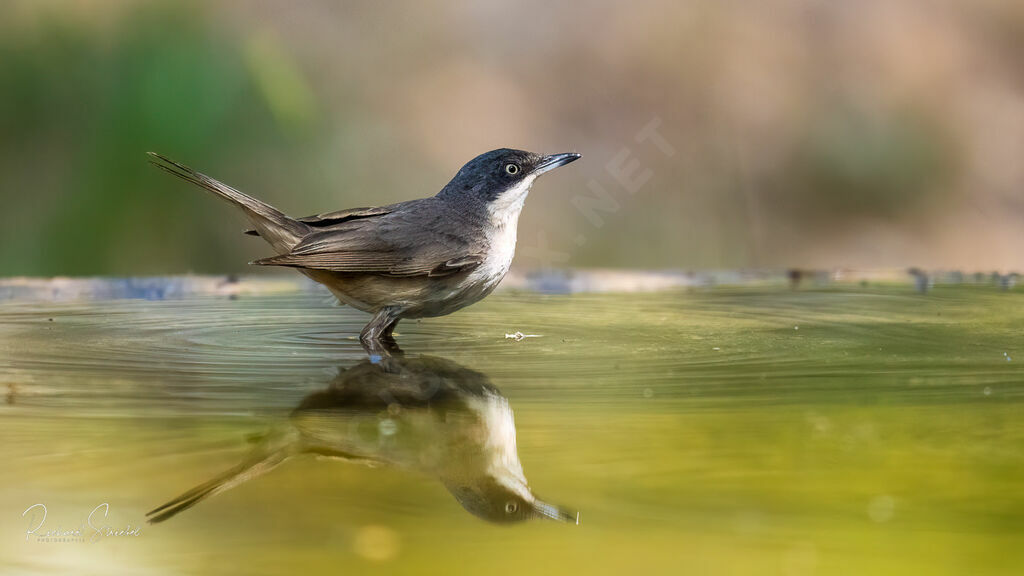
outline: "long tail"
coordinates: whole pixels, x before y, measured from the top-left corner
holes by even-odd
[[[295,453],[295,445],[286,436],[264,439],[261,443],[246,460],[234,467],[184,493],[170,501],[146,513],[148,523],[158,523],[164,521],[193,506],[206,498],[227,490],[270,471]]]
[[[173,175],[205,189],[224,199],[243,210],[261,236],[269,242],[280,253],[288,252],[300,239],[311,231],[307,225],[289,217],[270,205],[249,196],[229,186],[155,152],[148,152],[152,164]]]

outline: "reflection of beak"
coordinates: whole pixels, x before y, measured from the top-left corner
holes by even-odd
[[[577,525],[580,523],[579,516],[579,512],[560,508],[556,506],[538,500],[533,503],[534,512],[539,516],[557,521],[575,524]]]
[[[564,153],[545,156],[541,161],[534,169],[534,174],[539,175],[574,161],[580,158],[582,154],[574,153]]]

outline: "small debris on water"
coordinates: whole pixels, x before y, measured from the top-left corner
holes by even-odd
[[[799,330],[799,326],[797,325],[798,326],[794,326],[794,330]]]
[[[713,347],[712,350],[715,351],[719,351],[721,350],[720,347]]]
[[[529,334],[525,334],[519,331],[514,332],[516,333],[506,333],[504,338],[514,340],[518,342],[526,338],[533,338],[542,337],[542,335]]]
[[[1006,359],[1007,362],[1012,361],[1012,359],[1013,358],[1009,357],[1007,352],[1004,352],[1003,354]]]
[[[986,386],[983,391],[983,394],[986,396],[990,396],[992,392],[991,388]]]

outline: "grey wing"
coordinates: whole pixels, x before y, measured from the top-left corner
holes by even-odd
[[[296,267],[348,273],[365,273],[392,276],[442,276],[472,269],[483,261],[483,253],[458,236],[445,233],[440,216],[425,216],[414,211],[405,210],[391,213],[379,218],[356,219],[307,236],[287,254],[258,260],[253,264]]]

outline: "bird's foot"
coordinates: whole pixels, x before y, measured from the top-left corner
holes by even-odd
[[[374,364],[380,364],[395,356],[401,356],[402,352],[392,335],[394,328],[398,323],[397,310],[393,308],[385,308],[378,311],[371,320],[364,328],[360,334],[360,342]]]
[[[363,348],[372,363],[380,366],[386,371],[390,372],[394,371],[395,360],[404,356],[404,353],[392,336],[383,336],[376,338],[365,338],[361,336],[360,341]]]

